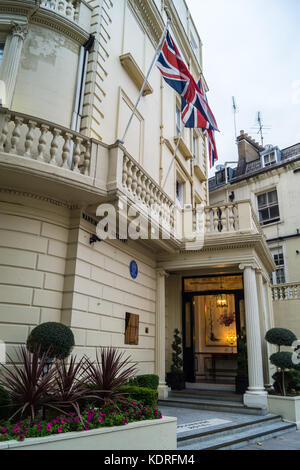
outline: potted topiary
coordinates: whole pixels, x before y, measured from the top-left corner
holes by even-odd
[[[295,364],[293,360],[293,352],[280,350],[281,346],[292,347],[297,339],[293,332],[287,329],[281,328],[273,328],[266,333],[265,339],[271,344],[277,345],[278,351],[270,356],[270,362],[277,367],[277,372],[273,375],[274,383],[274,391],[268,395],[268,404],[270,413],[280,414],[284,419],[286,421],[296,423],[298,430],[300,427],[300,395],[295,391],[292,395],[292,380],[293,374],[292,370],[300,370],[299,364]]]
[[[185,388],[185,379],[183,369],[182,371],[183,361],[181,356],[182,352],[182,348],[181,347],[182,341],[179,330],[175,328],[174,333],[174,339],[172,345],[173,352],[172,355],[172,360],[173,362],[171,366],[171,372],[167,373],[167,379],[166,381],[168,386],[170,386],[172,390],[181,390]]]
[[[237,344],[238,351],[237,360],[237,374],[235,378],[235,390],[237,394],[244,394],[247,389],[249,384],[248,375],[248,365],[247,350],[246,335],[246,331],[245,327],[242,327],[241,331],[238,337]]]
[[[40,347],[40,356],[47,352],[48,357],[47,360],[47,365],[45,372],[46,373],[51,364],[54,359],[64,359],[69,356],[75,343],[73,333],[69,327],[61,323],[53,322],[47,322],[39,325],[32,330],[27,340],[27,349],[32,353],[35,347]]]

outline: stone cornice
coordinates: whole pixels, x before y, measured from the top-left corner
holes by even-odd
[[[128,4],[129,4],[133,12],[135,13],[154,46],[156,48],[159,40],[162,34],[164,27],[164,23],[160,13],[155,6],[151,0],[128,0]]]
[[[74,22],[53,11],[40,7],[38,8],[35,2],[29,0],[22,2],[6,0],[0,4],[0,18],[2,13],[8,17],[11,16],[13,20],[17,22],[18,17],[27,17],[29,25],[34,24],[41,25],[53,30],[58,33],[60,33],[81,44],[82,44],[89,38],[89,33],[85,31]]]
[[[0,194],[7,194],[15,196],[19,196],[46,202],[53,205],[63,207],[69,209],[79,209],[78,205],[71,204],[66,202],[36,193],[23,191],[18,190],[10,188],[0,188]]]

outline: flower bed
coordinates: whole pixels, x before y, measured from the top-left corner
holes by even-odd
[[[14,424],[2,421],[0,424],[0,442],[7,440],[12,440],[23,441],[25,438],[50,436],[54,434],[59,434],[76,431],[87,431],[97,428],[119,426],[138,421],[158,419],[163,418],[156,405],[149,407],[145,407],[140,403],[127,400],[124,402],[118,401],[117,405],[107,405],[99,409],[92,407],[85,409],[81,414],[82,420],[73,412],[50,419],[36,421],[31,423],[27,420],[18,421]]]

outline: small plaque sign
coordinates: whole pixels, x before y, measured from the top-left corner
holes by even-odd
[[[130,270],[130,274],[132,278],[132,279],[136,279],[138,275],[138,266],[136,262],[137,261],[132,260],[130,263],[129,270]]]

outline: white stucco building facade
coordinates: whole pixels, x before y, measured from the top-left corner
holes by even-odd
[[[197,79],[202,71],[202,44],[184,0],[180,1],[141,0],[43,1],[37,6],[33,0],[18,1],[6,0],[0,4],[0,39],[2,46],[0,77],[3,87],[0,117],[0,338],[6,342],[7,353],[14,354],[14,346],[24,343],[33,326],[46,321],[60,321],[71,327],[75,336],[75,354],[94,357],[97,346],[114,346],[126,351],[138,365],[140,373],[158,373],[160,380],[160,397],[168,394],[165,377],[171,363],[171,345],[176,326],[183,334],[185,370],[188,381],[200,381],[212,373],[221,380],[223,369],[234,370],[237,352],[235,342],[238,329],[245,324],[247,332],[249,367],[249,387],[244,403],[257,406],[266,406],[266,387],[271,381],[267,347],[264,340],[265,331],[273,325],[273,311],[269,277],[275,266],[250,200],[214,205],[208,203],[207,160],[205,142],[201,131],[186,129],[167,180],[163,186],[178,138],[178,96],[163,80],[158,70],[154,67],[123,146],[120,141],[167,19],[171,20],[170,30],[193,76]],[[138,204],[144,216],[154,207],[155,230],[165,231],[170,237],[134,240],[126,237],[117,226],[115,239],[101,240],[93,239],[99,219],[97,208],[104,203],[113,203],[121,220],[126,201],[129,207]],[[233,342],[227,341],[226,330],[219,327],[218,297],[224,295],[228,314],[234,314]],[[137,315],[132,341],[126,340],[125,328],[128,314]],[[191,225],[202,243],[185,238]],[[133,260],[138,271],[133,277],[130,267]],[[201,218],[197,212],[197,204],[202,207]],[[172,215],[170,225],[166,224],[170,211]]]

